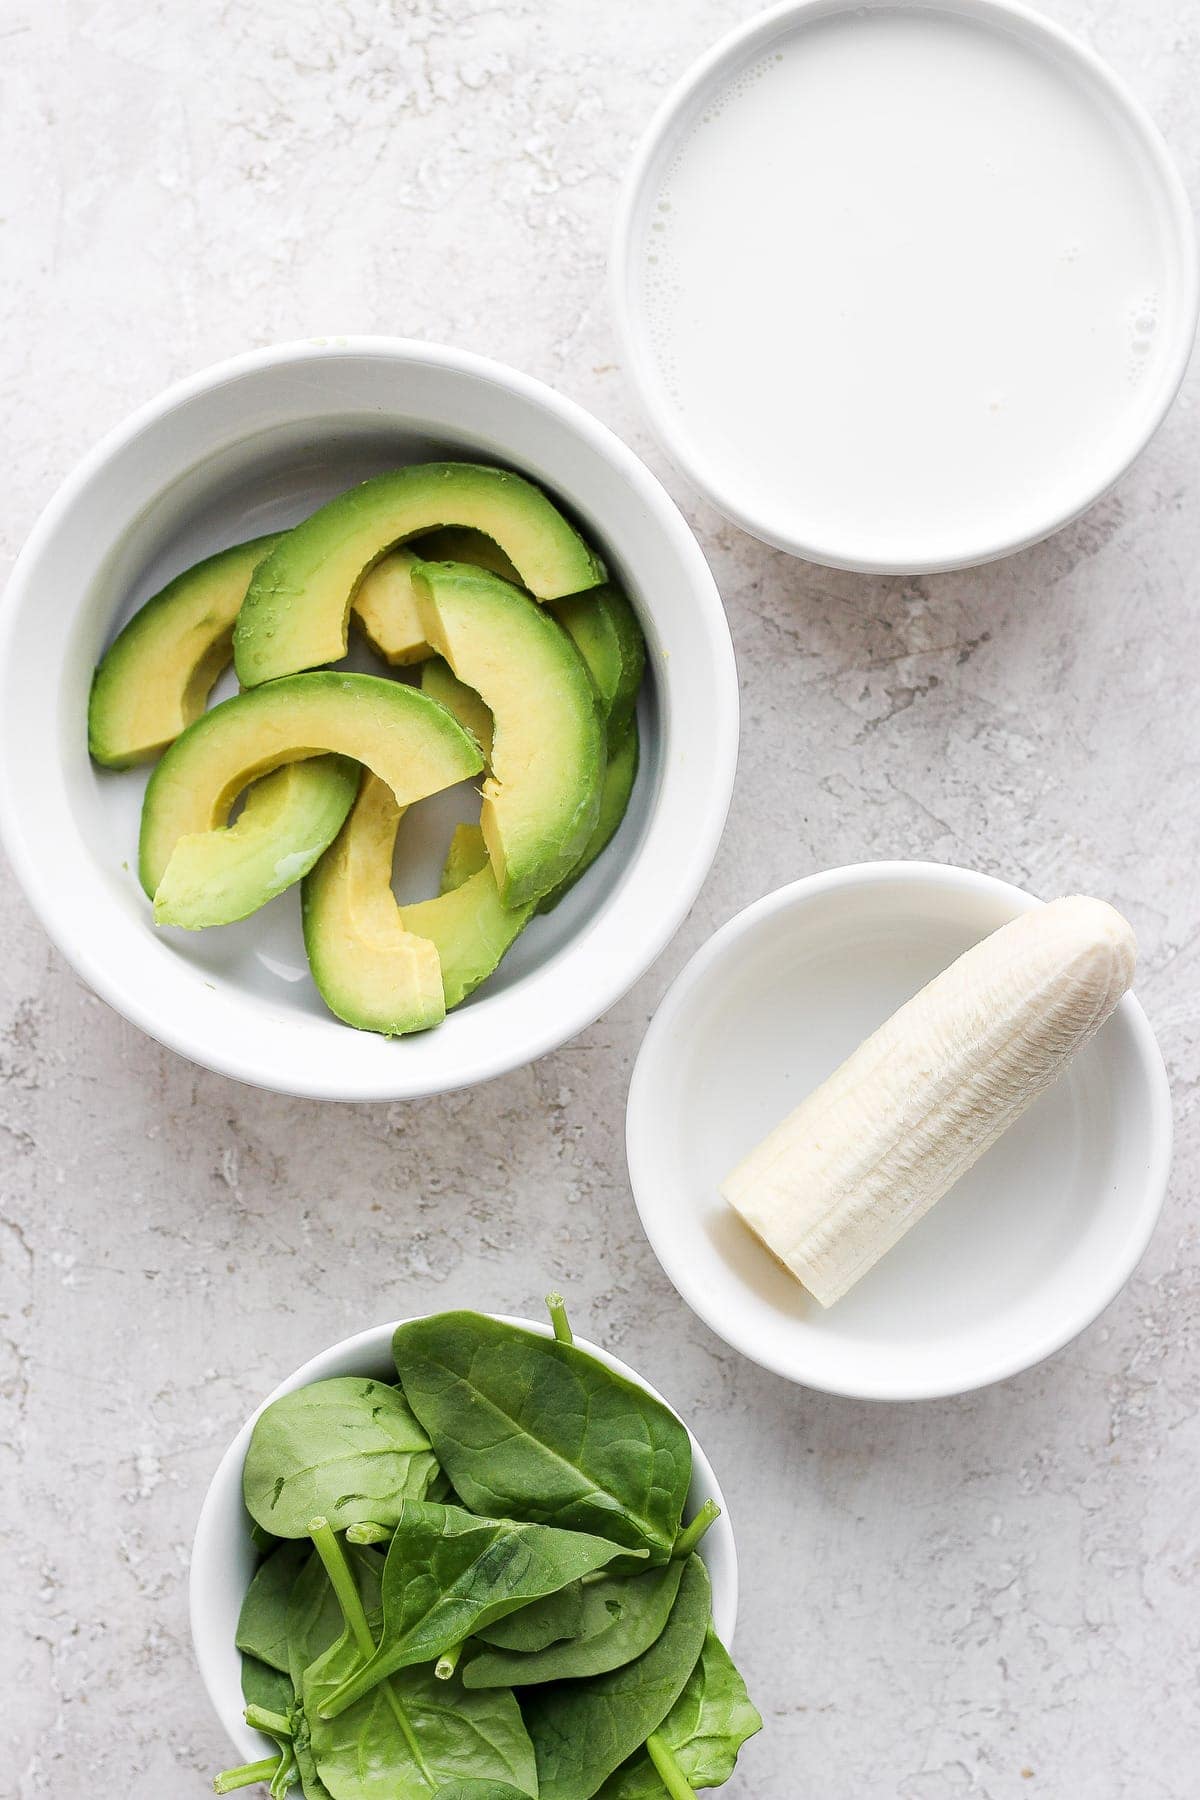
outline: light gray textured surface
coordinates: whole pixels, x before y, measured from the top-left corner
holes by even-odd
[[[3,1792],[17,1796],[198,1797],[228,1750],[194,1670],[184,1609],[189,1536],[207,1479],[234,1425],[280,1373],[361,1324],[455,1302],[527,1312],[551,1281],[569,1291],[580,1326],[638,1365],[688,1414],[719,1468],[736,1517],[745,1581],[738,1650],[767,1720],[729,1794],[821,1800],[1190,1800],[1196,1791],[1200,1421],[1197,967],[1200,435],[1195,377],[1154,445],[1114,495],[1052,543],[985,571],[918,581],[867,580],[792,563],[725,526],[667,475],[708,551],[730,612],[744,685],[744,752],[730,825],[712,877],[680,938],[631,996],[583,1038],[534,1067],[475,1092],[414,1106],[327,1108],[243,1090],[162,1052],[89,996],[57,957],[5,877],[0,1015],[0,1465],[4,1473]],[[9,452],[3,548],[9,559],[64,473],[101,432],[170,379],[244,347],[316,332],[401,331],[484,350],[545,378],[594,409],[661,469],[616,358],[602,278],[614,185],[661,89],[721,30],[752,9],[738,0],[506,0],[213,0],[6,0],[1,9],[6,244],[0,389]],[[675,970],[721,920],[763,891],[815,868],[876,855],[969,862],[1044,892],[1094,890],[1128,912],[1144,946],[1139,991],[1163,1044],[1177,1100],[1177,1168],[1163,1223],[1132,1286],[1082,1340],[1025,1378],[959,1401],[888,1410],[795,1391],[727,1352],[680,1305],[645,1247],[625,1181],[621,1125],[627,1076],[645,1023]],[[1200,174],[1200,14],[1167,0],[1053,0],[1134,85],[1162,123],[1193,189]]]

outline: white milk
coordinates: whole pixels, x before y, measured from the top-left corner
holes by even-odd
[[[921,561],[933,543],[946,563],[1021,539],[1076,507],[1090,479],[1103,486],[1116,439],[1129,442],[1130,416],[1151,406],[1161,301],[1170,262],[1159,188],[1126,120],[1091,81],[1014,34],[945,12],[862,9],[800,25],[717,94],[677,147],[646,218],[636,276],[659,392],[679,442],[741,515],[852,563]]]

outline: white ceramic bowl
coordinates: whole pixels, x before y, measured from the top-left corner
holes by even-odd
[[[919,1399],[962,1392],[1011,1376],[1059,1349],[1096,1318],[1126,1282],[1144,1252],[1164,1199],[1172,1140],[1170,1098],[1162,1059],[1145,1014],[1131,994],[1052,1088],[846,1297],[825,1311],[782,1269],[719,1197],[718,1185],[744,1154],[914,992],[977,940],[1040,901],[1018,888],[979,873],[934,864],[883,862],[818,873],[766,896],[725,924],[685,967],[653,1020],[637,1061],[629,1099],[627,1135],[631,1181],[642,1221],[661,1264],[687,1303],[720,1337],[768,1369],[814,1388],[867,1399]]]
[[[281,1092],[345,1100],[395,1099],[467,1086],[532,1060],[592,1023],[651,964],[685,916],[712,862],[727,810],[737,754],[737,672],[720,599],[699,547],[660,484],[610,431],[548,387],[490,361],[449,349],[397,339],[335,339],[288,345],[241,356],[176,385],[109,435],[71,475],[41,517],[18,561],[0,611],[0,829],[15,871],[48,934],[97,993],[150,1035],[203,1066]],[[444,455],[509,463],[544,485],[572,512],[636,603],[649,643],[649,672],[641,707],[642,771],[619,836],[555,912],[534,919],[498,972],[438,1030],[394,1042],[346,1027],[327,1013],[307,975],[295,889],[243,923],[207,932],[156,931],[134,872],[143,772],[110,773],[90,764],[85,740],[90,671],[116,627],[169,576],[222,545],[294,522],[334,493],[382,467]],[[411,899],[433,891],[453,818],[469,816],[471,796],[459,791],[411,810],[400,839]]]
[[[251,1760],[268,1753],[262,1738],[244,1723],[239,1654],[234,1642],[239,1610],[257,1559],[249,1535],[250,1524],[242,1499],[242,1470],[253,1426],[262,1410],[281,1395],[331,1376],[361,1375],[394,1381],[395,1367],[390,1348],[396,1323],[368,1329],[322,1352],[285,1379],[248,1418],[222,1458],[204,1500],[194,1537],[189,1574],[190,1623],[199,1669],[213,1705],[238,1753]],[[689,1430],[693,1454],[693,1473],[688,1505],[689,1518],[711,1496],[721,1508],[721,1514],[702,1539],[700,1550],[711,1580],[714,1624],[725,1645],[731,1645],[737,1617],[738,1569],[734,1536],[722,1490],[703,1450]],[[577,1336],[577,1345],[661,1400],[662,1396],[633,1369],[606,1351]],[[504,1320],[549,1337],[551,1329],[541,1321]]]
[[[612,304],[624,358],[653,429],[675,466],[725,515],[768,544],[822,564],[870,573],[910,573],[973,566],[1039,541],[1077,516],[1113,485],[1156,431],[1183,378],[1195,336],[1198,300],[1196,236],[1188,193],[1156,126],[1124,84],[1088,47],[1018,0],[785,0],[735,27],[696,62],[662,100],[638,147],[617,202],[610,262]],[[1069,94],[1083,95],[1106,145],[1138,196],[1136,230],[1153,233],[1164,274],[1152,356],[1132,398],[1119,368],[1111,424],[1084,404],[1048,479],[1023,492],[1014,474],[1012,500],[976,519],[954,504],[923,519],[906,500],[903,528],[883,524],[884,505],[860,499],[876,492],[852,446],[901,424],[911,440],[927,410],[937,366],[923,348],[911,360],[926,388],[894,415],[871,382],[843,461],[858,492],[816,497],[802,481],[782,486],[745,449],[736,463],[727,454],[733,428],[719,414],[697,420],[686,390],[677,387],[677,347],[663,341],[643,275],[646,259],[662,264],[663,187],[689,134],[720,115],[730,94],[753,92],[759,120],[767,103],[759,82],[785,43],[810,56],[818,48],[812,35],[838,20],[865,30],[886,13],[967,21],[1005,56],[1023,55],[1028,64],[1027,93],[1045,74]],[[860,253],[876,222],[869,216],[835,248],[832,237],[811,268],[801,264],[795,279],[843,296],[838,316],[856,317],[866,292],[895,280],[943,305],[890,212],[878,222],[878,240],[894,244],[883,283]],[[730,308],[729,355],[744,389],[763,389],[756,365],[743,365],[741,337],[752,331],[767,341],[777,328],[764,322],[759,288],[773,280],[753,263],[753,240],[734,248],[721,235],[719,202],[713,201],[712,258],[737,271],[743,296]],[[1054,210],[1060,200],[1047,181],[1026,180],[1030,253],[1043,258],[1045,235],[1064,234],[1063,263],[1076,263],[1081,248],[1068,240],[1079,220]],[[1000,415],[1010,372],[1019,383],[1026,341],[987,324],[982,335],[993,347],[978,404]],[[762,170],[778,233],[807,249],[787,167]],[[1048,104],[1044,116],[1046,151],[1069,182],[1075,155],[1088,167],[1087,153],[1071,143],[1068,119],[1056,136]],[[966,258],[987,268],[987,292],[996,293],[1012,259],[1005,247],[988,267],[988,246],[972,243]],[[947,187],[939,202],[948,219],[987,215],[985,202]],[[974,392],[975,366],[968,356],[965,375],[948,348],[942,384],[948,393]],[[814,428],[805,410],[780,386],[770,391],[796,435]],[[883,121],[870,153],[886,168],[896,120]],[[860,218],[856,187],[837,195],[840,216]],[[983,440],[977,490],[988,493],[991,434]],[[865,355],[847,367],[843,389],[854,389],[855,373],[870,366]],[[986,164],[989,178],[1011,152],[1002,141]],[[1020,144],[1021,94],[1014,91],[1010,115]],[[824,168],[837,170],[840,146],[831,143]],[[955,161],[952,142],[943,159],[948,184]],[[1017,272],[1014,296],[1034,290]],[[689,267],[681,283],[685,296],[695,285]],[[1080,277],[1089,280],[1086,242]],[[754,434],[767,457],[768,435]]]

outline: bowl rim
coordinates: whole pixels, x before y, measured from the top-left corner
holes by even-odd
[[[241,1495],[241,1472],[253,1426],[264,1409],[286,1393],[345,1370],[340,1367],[349,1360],[391,1362],[391,1338],[400,1325],[435,1315],[416,1314],[404,1319],[365,1328],[317,1353],[280,1381],[246,1418],[222,1455],[208,1485],[193,1533],[188,1575],[188,1618],[195,1658],[208,1699],[236,1750],[251,1756],[261,1746],[262,1738],[240,1719],[227,1718],[220,1699],[217,1665],[226,1650],[236,1653],[232,1642],[217,1642],[218,1627],[211,1613],[211,1574],[223,1555],[218,1514],[231,1486]],[[658,1399],[685,1427],[692,1447],[694,1485],[698,1477],[722,1510],[703,1541],[722,1544],[723,1571],[719,1586],[714,1581],[712,1617],[725,1647],[732,1646],[738,1610],[738,1560],[735,1536],[725,1497],[707,1454],[682,1416],[645,1377],[611,1352],[576,1333],[574,1344]],[[551,1338],[554,1332],[547,1321],[488,1312],[484,1316]]]
[[[619,476],[650,514],[687,579],[693,629],[704,641],[714,705],[705,727],[707,778],[697,789],[690,831],[677,838],[672,851],[673,881],[656,889],[658,901],[651,919],[639,914],[637,931],[625,930],[618,955],[590,944],[601,917],[588,918],[555,958],[571,976],[558,982],[555,1006],[523,1019],[520,1031],[464,1054],[450,1077],[415,1056],[385,1060],[377,1077],[340,1073],[337,1058],[311,1059],[303,1071],[272,1076],[230,1034],[210,1033],[200,1044],[190,1019],[167,1016],[136,991],[117,962],[78,933],[52,879],[44,877],[25,818],[17,768],[0,755],[0,838],[15,876],[44,931],[78,974],[98,996],[148,1036],[201,1067],[263,1089],[296,1097],[354,1102],[393,1101],[458,1091],[534,1062],[592,1025],[641,978],[675,935],[706,880],[722,836],[732,795],[739,745],[739,686],[732,641],[718,589],[703,553],[679,509],[655,475],[613,431],[578,403],[532,376],[476,353],[416,339],[374,335],[301,338],[241,353],[187,375],[149,399],[105,433],[65,477],[37,519],[15,562],[0,605],[0,692],[15,661],[11,643],[38,581],[40,560],[82,493],[111,458],[148,429],[201,395],[263,371],[348,357],[375,357],[445,370],[497,387],[551,416]],[[628,862],[625,879],[637,868],[647,838]],[[604,910],[629,898],[614,890]],[[646,830],[651,833],[659,814],[656,804]]]
[[[817,1372],[799,1367],[796,1357],[773,1352],[770,1344],[730,1327],[703,1298],[684,1260],[675,1254],[668,1233],[649,1220],[642,1199],[655,1180],[647,1146],[655,1129],[654,1110],[659,1065],[673,1026],[717,964],[736,958],[741,944],[763,920],[790,910],[802,911],[812,901],[831,892],[900,881],[917,888],[935,883],[946,890],[988,894],[1013,903],[1015,916],[1045,903],[1036,895],[1001,878],[957,865],[905,859],[851,864],[817,872],[772,891],[728,919],[687,963],[666,994],[647,1031],[633,1071],[627,1104],[626,1142],[630,1182],[643,1230],[668,1279],[697,1316],[736,1350],[770,1372],[802,1386],[846,1398],[884,1402],[942,1399],[978,1390],[1028,1370],[1066,1346],[1101,1315],[1128,1282],[1147,1249],[1164,1204],[1172,1157],[1173,1123],[1170,1089],[1162,1054],[1144,1009],[1130,990],[1114,1010],[1129,1031],[1149,1104],[1147,1143],[1149,1163],[1121,1254],[1054,1327],[1010,1355],[994,1358],[969,1378],[844,1380],[823,1366]]]
[[[1154,405],[1105,466],[1105,472],[1052,515],[1010,540],[984,540],[975,552],[940,553],[932,539],[926,555],[897,558],[856,554],[852,546],[789,530],[739,501],[706,464],[704,454],[660,401],[651,352],[630,296],[634,229],[643,194],[662,149],[702,88],[728,64],[790,25],[801,27],[812,17],[885,10],[913,10],[913,0],[781,0],[727,32],[690,64],[661,100],[639,140],[617,195],[610,245],[608,286],[615,331],[632,383],[653,433],[677,470],[724,516],[765,544],[822,566],[863,574],[909,576],[978,567],[1038,544],[1081,516],[1114,487],[1147,446],[1168,413],[1188,369],[1200,315],[1200,245],[1186,185],[1161,131],[1131,88],[1089,44],[1020,0],[926,0],[926,9],[955,13],[1019,31],[1062,62],[1076,64],[1105,94],[1131,130],[1159,184],[1169,231],[1179,256],[1178,336],[1162,366]]]

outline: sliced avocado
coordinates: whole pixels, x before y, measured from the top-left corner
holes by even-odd
[[[609,583],[589,592],[550,603],[549,609],[574,639],[594,679],[608,721],[610,745],[622,738],[635,709],[645,667],[645,641],[635,613],[625,594]]]
[[[579,860],[559,886],[541,900],[537,910],[543,914],[553,909],[607,846],[623,820],[635,782],[639,763],[639,739],[636,716],[630,715],[622,734],[615,745],[610,745],[598,820],[587,845]]]
[[[461,562],[484,569],[517,586],[524,586],[521,576],[498,542],[478,530],[449,526],[420,537],[413,546],[423,560]]]
[[[510,910],[502,907],[486,851],[472,846],[472,868],[460,885],[434,899],[400,907],[391,890],[391,874],[396,834],[402,814],[386,784],[368,774],[359,797],[337,841],[306,878],[302,894],[305,940],[315,981],[331,1010],[351,1025],[395,1035],[434,1025],[493,971],[532,914],[532,905]]]
[[[421,680],[422,691],[447,708],[465,729],[471,733],[480,745],[486,762],[490,762],[494,729],[491,711],[476,691],[459,680],[442,657],[432,656],[422,669]]]
[[[409,665],[423,661],[432,654],[424,640],[415,596],[411,584],[411,571],[420,558],[408,550],[397,550],[388,554],[367,571],[353,598],[352,609],[365,636],[373,649],[391,665]]]
[[[477,746],[448,713],[413,686],[367,675],[323,672],[296,676],[239,695],[206,712],[173,743],[152,773],[143,803],[138,874],[147,893],[154,896],[180,837],[224,827],[236,796],[254,780],[280,766],[328,751],[348,756],[372,769],[391,787],[398,803],[404,806],[479,772],[483,762]]]
[[[604,735],[594,683],[569,634],[527,596],[499,578],[464,564],[424,563],[412,574],[427,639],[445,659],[459,680],[476,691],[494,716],[491,770],[483,787],[481,825],[504,906],[513,907],[537,900],[557,886],[584,851],[597,821],[605,762]]]
[[[604,578],[603,565],[540,489],[513,472],[465,463],[444,462],[410,466],[374,477],[334,499],[292,530],[255,572],[237,621],[234,640],[236,671],[245,687],[340,659],[346,654],[349,611],[358,586],[371,566],[398,544],[444,525],[469,526],[497,542],[518,570],[525,586],[539,599],[551,599],[598,585]]]
[[[361,767],[346,757],[320,756],[287,764],[255,782],[248,790],[243,808],[234,825],[185,835],[178,840],[153,898],[155,923],[196,930],[244,918],[304,876],[339,832],[358,790]]]
[[[607,712],[608,757],[597,824],[578,862],[563,881],[538,903],[538,912],[551,911],[603,850],[616,832],[627,808],[640,761],[635,709],[645,663],[644,641],[631,605],[619,591],[608,585],[589,593],[549,604],[548,608],[572,635],[597,685],[602,713]],[[441,658],[432,658],[422,669],[422,689],[448,708],[476,738],[490,761],[492,716],[476,692],[459,681]],[[455,884],[454,869],[470,862],[469,835],[475,828],[463,826],[455,836],[443,875],[443,891]],[[441,537],[469,535],[442,533]]]
[[[371,647],[391,665],[410,665],[430,659],[432,652],[423,639],[416,599],[411,586],[411,571],[419,560],[462,561],[486,569],[520,586],[519,575],[498,544],[480,532],[465,528],[447,527],[417,538],[408,548],[391,551],[366,572],[352,600],[352,612]]]
[[[488,864],[488,856],[481,829],[476,825],[461,822],[454,831],[443,868],[440,883],[440,893],[445,894],[459,887],[471,876],[477,873]]]
[[[305,944],[314,980],[331,1012],[353,1026],[395,1036],[430,1028],[444,1020],[446,1007],[439,953],[433,942],[406,929],[390,886],[396,832],[403,812],[387,783],[367,773],[357,801],[335,843],[305,878],[301,896]]]
[[[456,831],[457,853],[453,841],[446,865],[457,878],[448,885],[444,869],[442,891],[436,898],[403,906],[400,910],[403,925],[435,943],[439,952],[447,1008],[457,1005],[493,972],[534,913],[534,902],[513,909],[503,906],[480,828],[460,826]]]
[[[147,601],[123,628],[100,661],[93,678],[88,713],[89,750],[94,759],[105,766],[123,768],[154,757],[200,715],[215,681],[230,659],[233,627],[254,569],[279,541],[279,533],[254,539],[211,556],[183,572]]]

